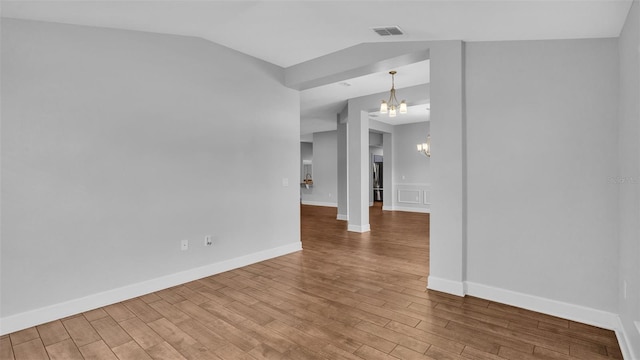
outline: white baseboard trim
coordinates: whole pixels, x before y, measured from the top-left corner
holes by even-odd
[[[390,210],[395,211],[411,212],[422,213],[430,213],[430,209],[428,208],[407,207],[398,206],[395,206]]]
[[[298,251],[302,250],[302,242],[298,242],[270,249],[269,249],[208,265],[129,285],[80,298],[0,318],[0,335],[3,335],[69,316],[126,300],[209,276]]]
[[[337,220],[346,221],[348,221],[348,215],[342,214],[337,214]]]
[[[455,295],[460,296],[464,296],[465,292],[464,283],[460,281],[456,281],[435,277],[430,275],[428,278],[428,282],[427,289],[438,291]]]
[[[350,224],[348,224],[348,231],[362,233],[371,231],[370,230],[370,224],[367,224],[362,226]]]
[[[466,282],[466,294],[538,312],[578,322],[613,330],[618,330],[620,327],[620,322],[617,314],[582,306],[532,295],[499,288],[494,287],[472,282]]]
[[[337,207],[337,203],[325,202],[313,201],[303,200],[300,202],[304,205],[318,206],[329,207]]]
[[[384,206],[383,204],[382,210],[385,211],[398,211],[409,212],[426,213],[430,213],[430,209],[428,208],[407,207],[397,206]]]
[[[620,318],[618,316],[618,325],[616,329],[614,329],[623,357],[623,359],[631,360],[636,359],[640,359],[640,353],[634,353],[634,352],[631,346],[631,341],[628,334],[625,330],[624,326]],[[640,326],[639,322],[635,322],[635,325],[640,333]]]

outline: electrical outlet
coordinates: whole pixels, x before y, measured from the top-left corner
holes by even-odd
[[[181,240],[181,250],[184,251],[188,250],[188,240],[184,239],[185,240]]]
[[[213,237],[210,235],[206,235],[204,238],[204,246],[212,246],[213,244]]]

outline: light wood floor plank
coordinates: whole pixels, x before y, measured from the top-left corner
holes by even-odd
[[[124,344],[118,346],[112,349],[113,351],[120,360],[153,360],[135,341],[131,341]]]
[[[19,344],[39,338],[39,334],[35,326],[27,329],[23,330],[10,334],[11,342],[13,346],[19,345]]]
[[[118,360],[116,356],[106,344],[104,341],[101,340],[79,347],[79,351],[82,353],[83,357],[87,360]]]
[[[16,360],[30,360],[49,359],[49,357],[42,342],[40,338],[36,338],[19,344],[13,347],[14,354]]]
[[[91,324],[101,337],[108,346],[112,348],[123,344],[128,342],[132,340],[132,339],[113,318],[109,317],[104,318],[92,321]]]
[[[84,316],[80,316],[65,320],[62,321],[62,322],[68,332],[78,347],[82,347],[82,346],[102,340],[100,336],[91,325]]]
[[[3,360],[14,360],[15,358],[13,353],[13,349],[11,343],[10,337],[8,336],[3,336],[0,340],[0,359]]]
[[[164,340],[139,318],[136,317],[120,322],[119,325],[144,349],[150,348],[163,342]]]
[[[162,343],[147,349],[147,353],[155,360],[185,360],[187,359],[174,348],[166,342]]]
[[[64,327],[61,321],[57,320],[52,322],[41,325],[37,327],[38,332],[41,339],[45,347],[49,345],[54,344],[67,339],[70,339],[70,336]]]
[[[83,357],[79,350],[73,341],[69,338],[45,347],[51,360],[82,360]]]

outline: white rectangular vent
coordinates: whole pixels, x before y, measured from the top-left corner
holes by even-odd
[[[373,28],[373,31],[377,33],[378,35],[383,36],[391,36],[402,35],[405,33],[397,26],[391,26],[389,27],[381,27]]]

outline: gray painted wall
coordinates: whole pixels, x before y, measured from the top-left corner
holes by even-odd
[[[418,152],[416,146],[417,144],[426,142],[426,138],[430,131],[430,121],[410,124],[398,125],[394,127],[393,137],[394,157],[393,188],[387,189],[394,192],[393,203],[388,209],[408,211],[430,211],[430,204],[425,203],[430,201],[431,193],[431,172],[430,167],[431,159]]]
[[[421,122],[412,124],[396,125],[394,129],[394,148],[396,157],[394,158],[395,164],[397,170],[394,174],[394,182],[398,184],[419,183],[421,184],[430,183],[431,179],[430,174],[430,158],[426,157],[417,151],[416,144],[426,142],[426,137],[430,130],[430,122]]]
[[[336,161],[338,152],[337,143],[337,131],[328,131],[328,132],[313,133],[313,185],[308,189],[301,187],[302,195],[302,204],[328,206],[337,206],[337,163]]]
[[[262,251],[299,243],[299,93],[283,86],[283,69],[201,39],[97,28],[2,19],[2,182],[1,317],[13,315]],[[215,246],[205,249],[202,238],[207,234],[214,235]],[[180,239],[191,240],[189,251],[180,251]],[[286,178],[291,185],[282,186]]]
[[[616,38],[595,40],[468,43],[466,47],[466,79],[468,155],[468,281],[485,285],[612,312],[617,310],[618,247],[617,242],[617,189],[606,180],[617,172],[617,124],[618,63]]]
[[[616,187],[618,191],[619,211],[619,233],[620,239],[618,260],[619,266],[618,297],[619,311],[625,331],[629,336],[628,340],[636,358],[640,358],[640,221],[640,144],[640,93],[639,89],[640,81],[640,62],[639,58],[640,44],[640,3],[636,0],[633,4],[619,41],[620,71],[619,135],[618,152],[619,168],[616,176],[609,181],[609,186]],[[637,329],[634,325],[634,321],[639,325]],[[626,282],[626,298],[624,292]]]

